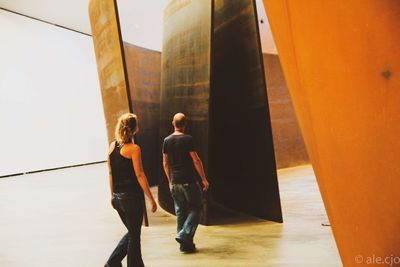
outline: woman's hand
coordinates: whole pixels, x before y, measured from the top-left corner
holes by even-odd
[[[157,204],[155,200],[152,200],[151,203],[151,207],[152,205],[151,210],[153,213],[157,210]]]

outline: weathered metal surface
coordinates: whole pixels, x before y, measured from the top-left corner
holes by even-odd
[[[159,138],[159,118],[161,53],[128,44],[122,44],[121,31],[118,20],[118,13],[116,2],[111,0],[103,1],[91,0],[89,9],[101,88],[104,112],[106,120],[109,141],[114,140],[114,130],[118,117],[125,112],[132,112],[138,115],[140,131],[135,139],[142,149],[142,156],[144,168],[150,184],[156,184],[159,173],[159,165],[161,164]]]
[[[173,114],[179,112],[184,112],[190,120],[186,131],[194,137],[198,152],[207,169],[208,155],[208,129],[210,74],[211,24],[211,1],[203,0],[176,0],[170,2],[165,11],[164,20],[164,32],[162,62],[161,91],[161,122],[160,131],[162,139],[174,131],[171,124]],[[160,205],[169,212],[173,212],[173,202],[170,195],[167,181],[163,171],[159,183],[159,197]],[[207,213],[205,210],[203,223],[206,219]]]
[[[130,99],[133,113],[137,114],[139,122],[139,132],[136,139],[137,143],[141,146],[142,152],[142,157],[144,169],[150,184],[157,184],[161,162],[160,134],[159,130],[160,126],[160,88],[161,66],[161,53],[159,52],[124,43],[125,56],[130,92]]]
[[[194,136],[199,154],[203,160],[211,185],[211,193],[204,198],[204,211],[203,224],[212,223],[209,204],[214,200],[230,208],[266,219],[282,221],[271,132],[262,61],[254,2],[250,1],[211,1],[197,0],[189,1],[171,1],[165,11],[164,28],[164,44],[162,58],[161,107],[161,136],[165,137],[172,132],[171,119],[176,112],[184,112],[189,117],[188,133]],[[173,205],[165,177],[163,174],[159,182],[159,198],[161,206],[173,213]]]
[[[273,137],[275,154],[277,169],[298,166],[310,163],[298,122],[295,114],[293,105],[281,66],[278,55],[270,54],[263,54],[263,58],[265,70],[265,75],[268,87],[267,91]]]
[[[399,140],[400,124],[400,78],[400,51],[398,47],[400,40],[400,3],[395,0],[357,0],[344,2],[307,0],[306,1],[264,0],[265,6],[300,125],[344,266],[362,266],[383,264],[377,257],[385,260],[384,265],[393,264],[400,252],[399,246],[400,240],[397,232],[400,215],[400,203],[398,199],[398,189],[400,185],[400,166],[397,162],[400,157],[400,144]]]
[[[114,140],[114,130],[118,117],[123,114],[130,111],[128,94],[127,93],[127,86],[122,53],[122,47],[117,16],[115,0],[91,0],[89,3],[89,11],[97,64],[101,89],[102,98],[108,136],[109,141]]]
[[[214,0],[212,67],[212,87],[210,97],[209,135],[210,157],[209,161],[210,177],[212,177],[212,198],[227,207],[261,218],[281,222],[282,218],[272,137],[261,49],[260,45],[255,2],[251,0],[230,1]]]

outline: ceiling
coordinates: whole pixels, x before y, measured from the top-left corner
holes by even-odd
[[[153,0],[149,1],[139,0],[117,0],[122,29],[129,29],[129,31],[122,31],[124,41],[143,47],[155,50],[161,51],[162,45],[162,39],[163,11],[169,0]],[[88,0],[0,0],[0,7],[49,22],[63,26],[68,28],[86,33],[91,34],[90,23],[88,13]],[[263,20],[263,23],[259,23],[260,29],[262,47],[263,53],[277,53],[263,5],[262,0],[256,0],[259,20]]]

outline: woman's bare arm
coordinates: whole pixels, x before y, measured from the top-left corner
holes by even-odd
[[[111,196],[112,198],[113,192],[113,180],[111,168],[110,159],[110,155],[114,149],[115,147],[115,141],[110,144],[109,149],[107,160],[109,176],[109,183]]]
[[[157,205],[151,192],[150,189],[147,178],[144,172],[142,163],[141,154],[141,150],[139,146],[134,144],[132,144],[130,148],[132,159],[133,164],[134,168],[138,181],[144,192],[150,201],[152,206],[152,212],[155,212],[157,208]]]

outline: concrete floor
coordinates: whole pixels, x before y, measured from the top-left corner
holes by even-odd
[[[106,164],[88,166],[0,179],[0,267],[19,267],[36,266],[69,267],[73,266],[86,267],[102,266],[116,244],[125,232],[124,228],[117,215],[110,206]],[[197,254],[180,254],[174,238],[175,230],[175,218],[160,209],[154,214],[149,214],[150,227],[143,227],[142,236],[142,248],[144,261],[147,266],[177,267],[184,266],[204,266],[208,267],[231,266],[342,266],[330,227],[320,225],[328,222],[312,170],[310,165],[278,171],[284,218],[284,223],[280,224],[249,218],[237,218],[224,225],[216,226],[199,226],[195,241],[199,250]]]

